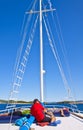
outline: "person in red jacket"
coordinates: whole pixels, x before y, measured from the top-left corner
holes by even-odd
[[[54,115],[52,113],[48,113],[46,108],[43,107],[43,106],[38,99],[35,99],[33,102],[33,104],[31,108],[31,113],[35,118],[37,122],[49,122],[50,123],[56,121],[56,119]]]

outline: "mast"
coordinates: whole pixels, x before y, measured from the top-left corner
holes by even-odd
[[[44,87],[43,78],[43,43],[42,30],[42,0],[40,0],[40,98],[41,102],[44,102],[44,97],[43,99],[44,96],[43,91]]]
[[[55,11],[55,9],[48,9],[42,10],[42,0],[39,0],[39,11],[35,11],[25,12],[27,13],[31,13],[31,14],[35,13],[39,13],[40,17],[39,16],[40,30],[40,101],[43,102],[44,102],[44,76],[45,70],[43,68],[43,41],[42,28],[42,13],[46,12]]]

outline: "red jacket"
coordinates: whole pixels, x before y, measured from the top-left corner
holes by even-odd
[[[45,115],[44,117],[44,111],[43,113],[44,108],[40,103],[36,103],[32,105],[31,110],[31,114],[35,117],[38,122],[40,122],[44,119]]]

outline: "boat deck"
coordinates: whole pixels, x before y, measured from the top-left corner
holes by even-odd
[[[69,117],[57,117],[57,120],[61,120],[61,124],[59,124],[56,126],[42,126],[44,127],[40,126],[39,126],[34,123],[31,125],[31,128],[35,128],[35,130],[56,130],[54,129],[59,130],[83,130],[83,119],[81,119],[71,114]],[[0,130],[19,130],[19,126],[15,126],[14,124],[3,123],[3,125],[1,122],[0,126]]]

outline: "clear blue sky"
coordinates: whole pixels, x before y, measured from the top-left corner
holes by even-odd
[[[62,35],[63,35],[64,43],[66,50],[67,55],[66,55],[70,70],[71,76],[71,82],[68,78],[69,85],[71,88],[74,96],[76,100],[83,100],[83,0],[52,0],[57,10],[58,15],[60,23]],[[33,0],[0,0],[0,99],[8,99],[10,90],[12,88],[11,84],[12,80],[12,76],[15,62],[17,53],[17,51],[20,45],[21,33],[21,28],[23,21],[25,11],[27,10],[29,6],[31,1],[35,1]],[[39,84],[39,71],[40,70],[36,71],[38,67],[39,64],[35,63],[37,62],[38,51],[33,48],[37,45],[34,45],[31,51],[29,59],[29,63],[27,65],[26,71],[24,77],[22,85],[20,89],[19,88],[20,92],[18,95],[18,99],[21,100],[28,100],[26,101],[32,100],[35,98],[39,98],[40,93]],[[45,60],[49,63],[46,63],[45,68],[48,65],[47,69],[50,68],[50,71],[46,71],[45,78],[45,100],[48,101],[56,101],[65,100],[67,95],[67,93],[65,89],[59,71],[58,73],[58,68],[55,61],[53,59],[53,54],[51,59],[49,55],[52,52],[48,52],[48,58]],[[33,55],[35,56],[30,56]]]

